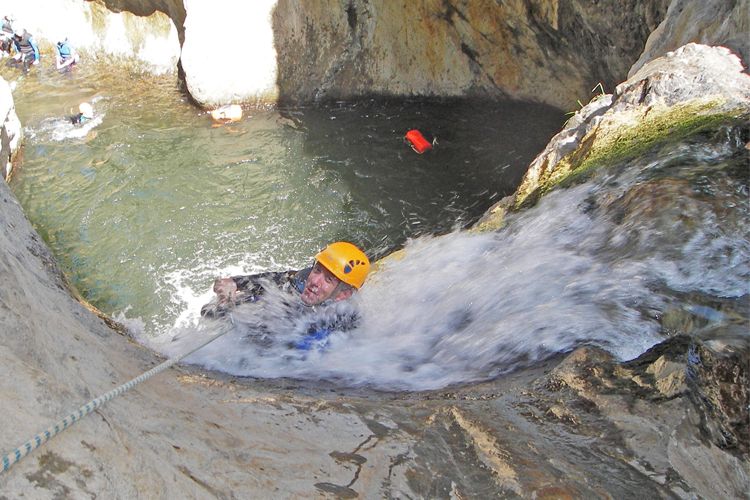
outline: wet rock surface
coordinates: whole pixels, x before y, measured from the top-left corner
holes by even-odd
[[[586,170],[642,153],[648,148],[661,142],[677,140],[697,131],[714,116],[716,120],[746,120],[750,112],[750,76],[743,72],[741,60],[726,48],[690,44],[650,62],[628,80],[619,85],[613,95],[603,94],[579,110],[532,163],[513,200],[514,207],[533,204],[541,195],[571,176],[585,174]]]
[[[747,488],[747,352],[717,351],[689,337],[676,335],[630,363],[619,363],[601,349],[585,348],[490,382],[423,393],[390,393],[361,389],[343,390],[329,383],[238,379],[187,368],[171,369],[107,404],[44,445],[0,476],[0,498],[15,498],[32,493],[35,498],[106,496],[113,498],[245,498],[249,496],[309,497],[536,498],[713,496],[740,497]],[[4,403],[5,423],[0,429],[0,445],[5,453],[87,401],[155,366],[161,359],[113,331],[99,318],[71,298],[53,259],[25,218],[6,185],[0,183],[1,276],[5,285],[0,293],[1,353],[0,395]]]

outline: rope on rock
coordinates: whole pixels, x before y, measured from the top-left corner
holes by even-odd
[[[151,369],[137,377],[97,398],[93,399],[75,411],[18,447],[13,451],[2,456],[2,469],[0,473],[7,471],[11,466],[56,435],[101,406],[105,403],[122,394],[138,384],[167,369],[186,357],[217,339],[232,329],[232,323],[228,323],[227,327],[220,332],[186,353],[170,359]]]

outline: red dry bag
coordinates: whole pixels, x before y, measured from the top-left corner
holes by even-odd
[[[426,151],[432,149],[432,144],[426,140],[419,130],[413,129],[406,132],[405,138],[409,143],[414,151],[418,153],[418,154],[422,154]]]

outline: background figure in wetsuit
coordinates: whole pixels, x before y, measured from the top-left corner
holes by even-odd
[[[5,15],[1,21],[0,19],[0,57],[4,57],[6,55],[10,56],[12,51],[13,43],[13,37],[14,33],[12,25],[14,19],[9,15]]]
[[[76,50],[69,42],[66,37],[65,40],[56,44],[56,68],[60,70],[68,68],[79,61],[80,57]]]
[[[38,47],[32,35],[23,27],[17,27],[14,31],[13,41],[16,49],[16,53],[13,57],[14,61],[22,63],[24,70],[27,70],[30,65],[37,65],[39,62],[39,52]]]
[[[213,289],[217,296],[215,300],[201,308],[201,316],[216,318],[224,316],[230,309],[242,303],[255,302],[261,299],[267,285],[273,285],[299,299],[304,306],[313,308],[348,299],[363,285],[370,268],[369,258],[358,248],[349,242],[336,242],[329,245],[316,255],[313,266],[299,271],[273,272],[216,279]],[[344,317],[336,317],[328,320],[323,324],[310,325],[306,337],[292,346],[300,349],[309,349],[323,341],[334,331],[345,331],[355,327],[359,318],[355,314]]]

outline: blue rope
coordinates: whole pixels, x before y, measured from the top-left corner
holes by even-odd
[[[11,466],[56,435],[69,427],[74,423],[95,410],[107,402],[122,394],[138,384],[163,371],[222,336],[232,329],[233,321],[225,329],[188,352],[166,361],[126,383],[87,403],[72,413],[24,443],[11,452],[2,456],[2,469],[0,473],[7,471]]]

